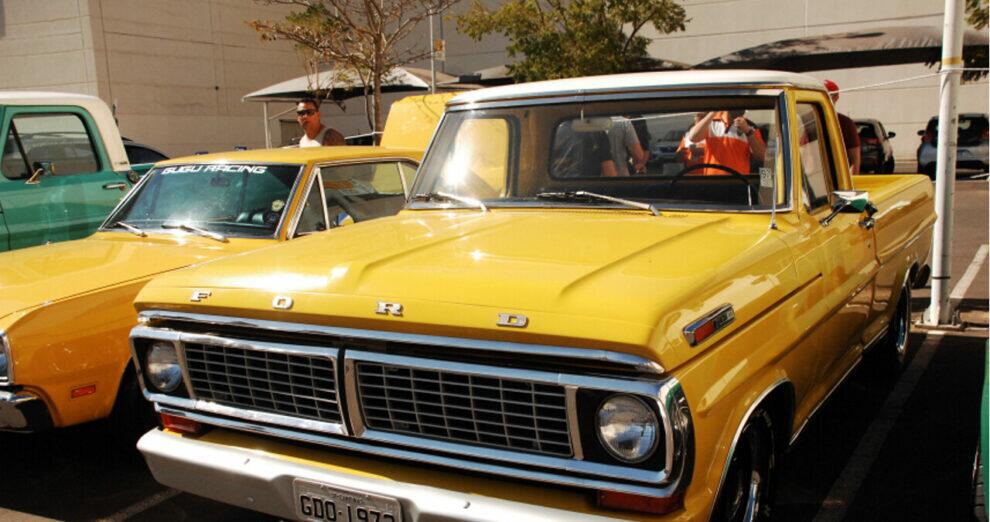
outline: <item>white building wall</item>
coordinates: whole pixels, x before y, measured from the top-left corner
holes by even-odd
[[[942,29],[944,1],[938,0],[831,0],[826,2],[809,0],[683,0],[689,19],[686,31],[657,37],[650,47],[650,52],[655,56],[694,64],[743,49],[783,39],[864,30],[877,27],[929,25]],[[895,158],[902,161],[914,159],[920,140],[917,133],[938,110],[938,77],[932,76],[924,79],[850,92],[840,96],[837,109],[853,118],[876,118],[897,135],[892,141]],[[938,70],[921,64],[875,67],[857,67],[853,68],[805,73],[818,78],[831,79],[844,89],[933,74]],[[988,112],[988,83],[986,78],[961,86],[958,107],[960,112]]]

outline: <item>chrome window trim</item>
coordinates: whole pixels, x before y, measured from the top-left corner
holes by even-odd
[[[770,85],[741,83],[737,84],[726,83],[691,87],[687,85],[651,88],[645,87],[632,90],[621,88],[609,91],[589,92],[585,90],[563,91],[542,97],[538,95],[527,97],[510,97],[501,99],[493,98],[482,101],[468,102],[447,105],[447,112],[455,112],[501,108],[521,107],[537,105],[549,105],[571,103],[584,103],[659,98],[692,97],[759,96],[777,96],[784,92],[783,84]]]
[[[508,462],[525,465],[535,465],[640,482],[664,482],[670,475],[673,463],[673,428],[662,404],[658,402],[664,381],[649,383],[645,382],[500,367],[403,356],[399,356],[353,350],[348,350],[344,352],[345,367],[352,370],[348,378],[348,389],[357,376],[352,367],[358,362],[369,362],[427,369],[437,369],[447,372],[483,376],[491,376],[537,383],[632,394],[647,402],[652,401],[659,411],[665,438],[665,451],[664,468],[658,471],[637,469],[622,465],[611,465],[578,460],[574,457],[553,457],[541,454],[499,449],[485,446],[446,442],[424,437],[405,435],[367,428],[362,421],[363,412],[357,413],[350,408],[351,419],[361,423],[355,425],[355,432],[361,432],[363,439],[415,447]],[[574,416],[568,409],[568,424]]]
[[[6,331],[0,330],[0,347],[6,357],[7,363],[7,370],[5,374],[0,373],[0,385],[11,385],[15,383],[14,378],[14,365],[10,343]]]
[[[286,233],[286,240],[294,239],[304,210],[312,191],[315,187],[319,187],[322,210],[325,225],[327,230],[330,228],[329,223],[329,218],[326,203],[325,194],[323,189],[322,178],[317,166],[312,166],[313,173],[310,177],[309,184],[304,194],[300,194],[299,203],[295,209]],[[318,231],[306,232],[306,234],[314,233]]]
[[[270,423],[307,430],[312,430],[341,435],[348,435],[340,398],[340,385],[338,381],[337,362],[339,355],[339,349],[334,347],[316,347],[231,339],[205,334],[191,334],[139,325],[132,329],[130,336],[132,353],[135,363],[139,365],[135,340],[139,338],[165,341],[174,343],[177,347],[185,385],[189,398],[177,397],[161,393],[152,392],[143,380],[143,368],[137,368],[144,395],[148,400],[172,406],[239,418],[249,421]],[[223,405],[198,398],[193,390],[186,360],[185,343],[209,344],[209,345],[324,358],[330,362],[334,380],[340,423],[336,423],[300,418],[288,415],[250,410]]]
[[[561,93],[545,98],[508,99],[504,101],[467,102],[456,105],[448,105],[447,112],[455,112],[546,105],[571,104],[598,102],[616,102],[643,99],[688,98],[713,98],[737,96],[776,98],[778,126],[783,131],[783,122],[789,122],[788,101],[783,87],[778,84],[772,87],[754,83],[750,89],[743,84],[719,84],[702,87],[706,90],[694,90],[679,88],[674,90],[618,91],[591,94],[583,91],[575,91],[571,93]],[[746,209],[715,205],[669,205],[655,204],[658,210],[712,213],[757,214],[786,213],[794,210],[793,186],[789,145],[789,132],[780,132],[782,163],[784,178],[784,204],[773,209],[770,204],[758,209]],[[495,199],[482,201],[491,209],[507,208],[580,209],[618,209],[629,211],[628,207],[617,205],[579,205],[537,201],[529,202],[516,202]],[[425,201],[409,202],[405,208],[412,210],[452,210],[442,204]],[[442,126],[442,120],[436,128],[434,139]]]
[[[596,490],[605,490],[656,497],[667,497],[673,495],[682,486],[679,480],[666,485],[640,485],[599,480],[589,477],[559,474],[549,470],[541,471],[514,468],[500,465],[459,459],[441,455],[422,453],[399,448],[384,447],[365,444],[359,440],[334,437],[325,437],[316,434],[290,431],[283,428],[256,425],[229,418],[218,418],[184,410],[176,410],[156,403],[157,411],[216,426],[298,441],[369,454],[381,457],[394,458],[407,462],[418,462],[430,465],[438,465],[458,470],[484,473],[516,479],[521,479]]]
[[[157,175],[154,171],[161,168],[191,165],[229,164],[229,161],[220,160],[216,161],[178,163],[158,166],[154,168],[141,178],[138,184],[131,188],[125,198],[121,200],[97,230],[101,232],[117,232],[118,230],[111,228],[106,228],[109,223],[116,221],[115,216],[125,203],[134,197],[138,192],[136,188],[143,185],[147,180],[152,178],[153,173]],[[250,165],[278,166],[297,167],[296,177],[288,192],[289,199],[288,203],[291,203],[291,199],[296,193],[304,176],[306,165],[298,163],[251,161],[237,164]],[[288,212],[282,214],[279,222],[274,229],[272,234],[263,236],[236,234],[222,234],[226,237],[231,238],[258,239],[278,239],[283,227],[287,226],[289,218]],[[175,231],[169,230],[157,229],[150,233],[176,235]]]
[[[224,326],[242,327],[277,332],[346,337],[364,340],[388,341],[455,348],[462,348],[494,352],[527,355],[540,355],[584,361],[601,361],[625,366],[637,371],[658,376],[665,374],[664,368],[656,362],[636,355],[597,349],[588,349],[562,346],[486,340],[394,332],[390,331],[347,328],[232,317],[160,310],[139,312],[139,321],[163,321],[167,320],[184,321]]]

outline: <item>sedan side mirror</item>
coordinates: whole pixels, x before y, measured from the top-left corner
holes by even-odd
[[[893,138],[897,135],[896,134],[895,132],[888,132],[887,135],[888,139]]]
[[[923,136],[925,135],[925,131],[924,130],[921,130],[917,131],[917,133],[918,136]]]

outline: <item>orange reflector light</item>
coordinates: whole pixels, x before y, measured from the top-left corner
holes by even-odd
[[[160,413],[160,415],[164,428],[175,431],[192,434],[198,434],[202,429],[202,424],[197,421],[186,418],[165,413]]]
[[[658,514],[666,514],[680,508],[682,499],[680,493],[667,497],[655,497],[609,491],[598,491],[598,506],[606,508]]]
[[[93,395],[96,391],[96,384],[89,385],[75,388],[70,391],[70,398],[74,399],[88,395]]]

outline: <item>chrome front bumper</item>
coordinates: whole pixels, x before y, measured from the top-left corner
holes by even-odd
[[[613,519],[570,512],[523,503],[342,472],[291,461],[255,451],[171,435],[156,429],[145,434],[138,442],[138,446],[156,480],[167,486],[222,502],[288,519],[296,519],[293,479],[301,478],[342,488],[396,498],[402,504],[403,521],[454,520],[497,521],[511,520],[515,522],[559,520],[576,521],[604,521]]]
[[[52,420],[46,405],[39,397],[26,393],[0,390],[0,430],[7,431],[29,432],[42,431],[52,427]]]

